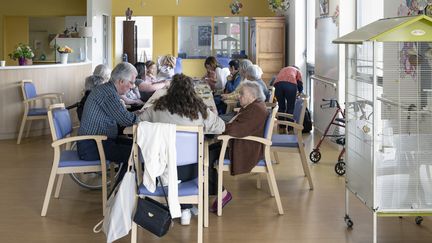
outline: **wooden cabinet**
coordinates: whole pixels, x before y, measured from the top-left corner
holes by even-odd
[[[250,45],[249,55],[251,61],[259,66],[263,71],[262,79],[267,83],[269,82],[271,78],[279,72],[281,68],[285,67],[285,17],[256,17],[251,20],[250,25]]]
[[[128,62],[134,64],[137,62],[137,28],[135,24],[135,21],[123,21],[123,53],[126,53],[128,56]]]

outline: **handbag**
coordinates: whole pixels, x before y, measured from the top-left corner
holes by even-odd
[[[135,223],[159,237],[164,236],[168,231],[172,223],[171,213],[170,215],[169,207],[162,204],[149,197],[139,198],[137,205],[136,212],[133,219]],[[161,185],[167,205],[168,205],[168,202],[165,190],[159,178],[158,180]]]

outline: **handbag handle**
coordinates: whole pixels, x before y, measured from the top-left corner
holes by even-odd
[[[162,183],[162,181],[160,177],[157,177],[157,180],[161,186],[163,192],[166,202],[167,206],[169,207],[169,206],[166,193],[164,187]]]

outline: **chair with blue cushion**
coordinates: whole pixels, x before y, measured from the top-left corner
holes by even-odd
[[[58,198],[59,196],[64,174],[96,172],[101,172],[102,176],[102,202],[103,214],[105,214],[105,208],[107,197],[107,180],[106,176],[107,164],[102,144],[102,140],[106,140],[106,136],[95,135],[89,136],[70,136],[72,129],[72,122],[68,111],[63,104],[55,104],[48,107],[48,119],[53,140],[52,145],[54,149],[54,157],[51,171],[42,209],[41,216],[46,216],[56,176],[59,175],[55,193],[55,198]],[[92,161],[85,161],[80,159],[76,150],[70,150],[71,143],[80,140],[94,140],[98,148],[100,160]]]
[[[295,104],[293,114],[281,113],[277,113],[277,117],[291,118],[294,121],[289,121],[277,119],[277,123],[279,124],[293,127],[294,134],[274,134],[271,139],[272,141],[271,150],[277,163],[279,163],[278,152],[290,152],[294,151],[297,153],[299,153],[304,173],[308,180],[310,189],[313,190],[313,184],[306,157],[304,146],[302,133],[303,127],[303,123],[305,112],[307,106],[308,96],[297,97]]]
[[[258,162],[256,166],[252,169],[251,173],[265,173],[269,184],[271,196],[275,198],[278,209],[279,214],[284,214],[284,213],[273,169],[270,154],[271,139],[273,131],[273,127],[276,114],[278,109],[278,105],[274,105],[269,113],[266,123],[265,128],[264,137],[249,136],[240,138],[227,135],[222,135],[218,136],[218,140],[222,140],[222,146],[221,151],[218,162],[216,166],[218,170],[218,205],[217,212],[218,216],[222,216],[222,194],[223,176],[223,172],[230,172],[230,167],[231,161],[228,159],[224,159],[227,147],[230,140],[235,139],[239,139],[253,141],[263,144],[264,148],[264,159]],[[258,182],[256,187],[260,188],[260,182]],[[223,163],[219,163],[219,161],[223,161]]]
[[[27,137],[30,130],[32,120],[43,120],[47,119],[47,109],[40,105],[44,104],[36,104],[43,102],[48,99],[52,103],[56,103],[56,102],[60,103],[63,94],[59,93],[53,93],[37,94],[35,86],[31,80],[23,80],[21,83],[21,88],[23,96],[24,110],[23,118],[21,124],[17,140],[17,144],[20,144],[22,137],[23,132],[25,127],[26,121],[29,121],[26,136]]]
[[[193,164],[198,164],[198,170],[203,173],[198,173],[198,177],[194,180],[178,183],[178,194],[180,204],[198,204],[198,238],[197,243],[203,243],[203,226],[207,228],[208,218],[208,211],[206,206],[204,209],[204,204],[208,205],[208,194],[207,190],[208,186],[204,177],[204,175],[208,175],[208,166],[204,166],[204,141],[203,128],[200,126],[180,126],[176,125],[176,144],[177,166]],[[135,164],[137,169],[138,183],[140,184],[138,194],[139,197],[150,197],[162,203],[165,203],[164,194],[159,184],[154,193],[149,192],[142,183],[142,177],[141,164],[139,161],[139,150],[136,142],[137,134],[137,125],[134,125],[133,131],[134,137],[133,149]],[[131,242],[137,242],[137,224],[132,222]],[[168,187],[164,189],[168,195],[169,188]]]

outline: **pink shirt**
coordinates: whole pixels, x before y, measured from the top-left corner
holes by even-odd
[[[297,81],[302,82],[302,76],[300,71],[294,67],[290,66],[289,66],[280,70],[280,71],[276,77],[274,84],[275,84],[278,82],[289,82],[297,85]]]

